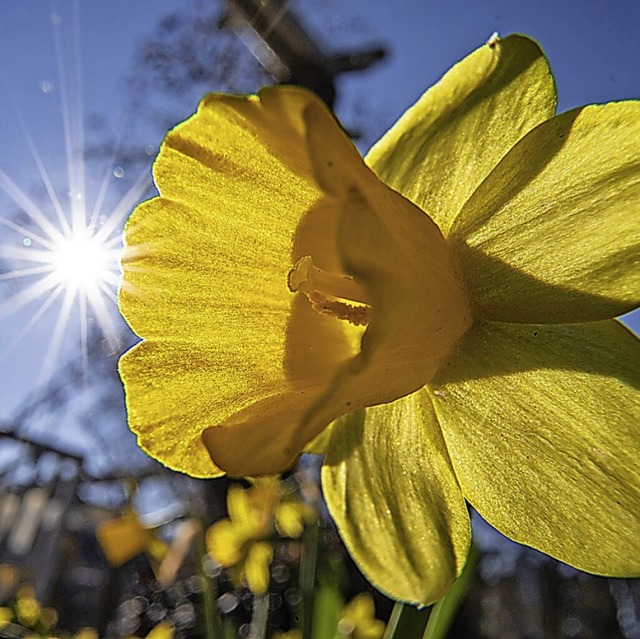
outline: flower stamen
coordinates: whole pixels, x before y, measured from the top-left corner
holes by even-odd
[[[314,310],[320,313],[351,322],[356,325],[364,325],[368,323],[371,309],[365,289],[351,277],[328,272],[316,266],[310,256],[302,256],[288,273],[287,283],[291,293],[300,292],[306,295]]]

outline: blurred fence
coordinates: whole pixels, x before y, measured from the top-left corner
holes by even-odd
[[[142,555],[117,568],[108,565],[95,537],[97,525],[120,514],[123,503],[110,508],[90,503],[81,493],[97,480],[84,474],[82,456],[73,451],[47,446],[7,431],[0,431],[0,568],[12,567],[15,571],[0,570],[0,607],[12,596],[19,581],[32,584],[41,603],[54,606],[59,612],[59,628],[72,632],[87,625],[97,629],[101,637],[144,636],[158,621],[169,620],[177,627],[177,639],[196,639],[203,636],[202,587],[195,555],[189,556],[170,585],[161,585],[148,561]],[[640,580],[625,580],[591,576],[561,564],[534,551],[508,542],[492,531],[493,541],[487,542],[482,522],[477,522],[481,552],[478,569],[449,635],[450,639],[640,639]],[[248,591],[235,589],[219,568],[211,572],[218,585],[218,607],[241,625],[251,616],[252,599]],[[286,617],[286,600],[295,591],[296,567],[277,557],[272,566],[271,616],[275,619]],[[197,482],[180,476],[176,479],[193,483],[202,519],[209,522],[223,515],[225,482]],[[341,554],[348,576],[344,591],[347,598],[369,587],[346,554],[330,521],[323,522],[322,542],[326,552]],[[377,594],[378,615],[384,617],[390,612],[391,602]],[[186,512],[168,511],[163,523],[171,528]],[[180,486],[177,497],[193,503],[193,495]],[[126,477],[109,477],[105,482],[126,484]],[[177,476],[162,471],[162,481],[175,481]]]

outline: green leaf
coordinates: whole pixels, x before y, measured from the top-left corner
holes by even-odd
[[[418,608],[413,605],[400,602],[396,602],[387,626],[383,639],[418,639],[422,634],[427,624],[429,612],[427,608]]]
[[[445,639],[451,624],[454,619],[460,605],[471,583],[478,560],[478,553],[476,548],[472,544],[467,562],[461,574],[452,585],[442,599],[441,599],[432,607],[423,639]]]

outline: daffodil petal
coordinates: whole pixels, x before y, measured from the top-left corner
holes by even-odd
[[[274,474],[292,465],[302,449],[334,419],[359,407],[391,400],[420,388],[435,373],[440,361],[471,322],[467,300],[450,251],[437,226],[410,202],[380,182],[364,164],[336,124],[321,109],[308,109],[305,113],[307,143],[315,180],[334,204],[327,208],[340,214],[329,222],[338,259],[337,270],[359,279],[371,295],[375,316],[362,339],[362,353],[357,357],[344,357],[353,353],[354,333],[347,326],[339,332],[329,325],[325,330],[330,339],[323,340],[319,331],[311,326],[323,327],[319,315],[298,292],[288,332],[288,351],[299,354],[290,370],[312,367],[317,377],[297,375],[306,383],[294,385],[290,380],[287,391],[260,400],[204,433],[203,440],[215,463],[232,476]],[[312,354],[322,352],[322,344],[333,355],[321,374]],[[316,240],[314,246],[300,239],[299,246],[308,246],[310,255],[323,257],[322,244]],[[394,368],[393,384],[382,372]],[[421,296],[415,296],[415,286],[422,286],[426,292]],[[324,323],[347,324],[334,318],[324,318]]]
[[[267,542],[256,542],[250,546],[244,568],[244,574],[248,587],[255,595],[259,596],[264,594],[268,591],[270,577],[269,566],[273,557],[273,547],[271,543]]]
[[[307,440],[313,438],[317,433],[301,425],[303,417],[319,396],[319,388],[312,388],[294,392],[287,392],[269,397],[257,402],[238,412],[220,425],[209,428],[202,434],[202,439],[215,462],[228,474],[235,477],[266,475],[278,473],[292,466]]]
[[[251,506],[249,498],[249,489],[245,490],[240,485],[231,485],[228,490],[227,495],[227,509],[229,517],[236,527],[240,530],[253,531],[257,526],[257,519]]]
[[[640,305],[640,147],[640,100],[585,107],[562,114],[535,128],[503,159],[472,196],[457,219],[450,235],[465,272],[465,279],[479,315],[497,321],[534,322],[577,322],[611,318],[629,311]]]
[[[129,426],[138,437],[138,444],[145,451],[171,468],[198,477],[209,477],[222,474],[221,470],[214,465],[201,439],[202,432],[213,423],[224,420],[236,410],[240,410],[249,404],[278,390],[273,380],[261,380],[256,369],[245,369],[241,364],[247,365],[252,361],[260,365],[249,351],[241,363],[237,352],[227,352],[184,342],[144,341],[125,354],[120,360],[119,369],[126,391],[126,401]]]
[[[366,160],[382,180],[411,200],[436,221],[445,235],[468,197],[516,142],[534,127],[554,114],[556,103],[554,82],[545,57],[537,44],[525,37],[516,35],[500,40],[493,39],[457,64],[412,107],[368,153]]]
[[[393,598],[421,604],[431,603],[442,596],[464,565],[470,541],[470,529],[466,505],[451,466],[447,451],[428,397],[421,391],[395,402],[352,413],[336,425],[322,471],[322,486],[330,512],[351,555],[372,584]]]
[[[96,535],[107,560],[112,566],[121,566],[145,550],[151,538],[151,531],[143,526],[135,514],[125,514],[122,518],[102,522],[96,529]]]
[[[206,548],[208,552],[218,564],[224,567],[230,567],[239,563],[243,557],[243,545],[247,539],[232,521],[228,519],[221,519],[208,528],[205,537]]]
[[[147,634],[146,639],[172,639],[175,634],[175,628],[171,623],[167,622],[162,622],[158,624]]]
[[[161,196],[138,206],[127,226],[120,304],[123,315],[145,342],[126,355],[121,364],[131,427],[144,450],[167,465],[197,477],[221,474],[199,437],[209,427],[227,423],[234,414],[271,397],[296,402],[305,390],[331,378],[337,366],[353,354],[354,343],[341,324],[312,311],[308,303],[293,296],[287,285],[288,271],[303,254],[319,255],[320,267],[331,268],[339,262],[334,239],[338,216],[336,205],[317,186],[306,148],[305,115],[311,113],[341,146],[351,144],[326,108],[312,94],[299,88],[270,88],[251,98],[211,96],[203,101],[197,114],[168,134],[155,165],[154,174]],[[300,450],[278,456],[276,466],[245,468],[234,457],[230,465],[240,475],[283,470]],[[246,459],[251,457],[244,446],[237,454]],[[255,421],[246,425],[252,431],[260,426]],[[237,437],[232,436],[228,445],[235,448]],[[300,447],[311,437],[304,438],[293,447]]]
[[[514,540],[529,545],[585,571],[613,576],[640,576],[640,398],[640,341],[615,320],[572,325],[479,324],[462,340],[459,351],[434,382],[434,403],[454,468],[465,497],[489,523]]]

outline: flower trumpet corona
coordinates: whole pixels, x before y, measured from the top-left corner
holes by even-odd
[[[292,87],[265,88],[255,97],[208,96],[195,115],[168,134],[153,169],[160,196],[138,206],[127,226],[120,305],[125,318],[143,340],[121,359],[130,424],[144,450],[170,467],[196,476],[272,474],[291,466],[303,450],[325,453],[322,479],[325,497],[350,553],[375,585],[397,599],[426,604],[440,598],[464,565],[471,539],[467,502],[502,533],[589,572],[619,576],[640,575],[640,350],[637,338],[614,319],[640,304],[640,103],[631,101],[584,107],[557,115],[554,81],[539,46],[522,35],[491,40],[455,66],[406,113],[363,159],[325,107],[311,93]]]

